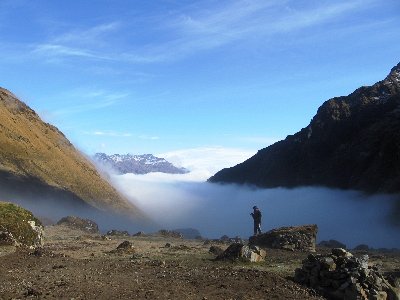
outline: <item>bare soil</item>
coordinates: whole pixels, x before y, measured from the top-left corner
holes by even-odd
[[[216,257],[208,252],[211,245],[199,240],[184,240],[157,236],[137,237],[111,237],[111,240],[104,240],[98,235],[89,235],[61,226],[50,226],[45,229],[46,243],[43,249],[37,250],[16,249],[12,247],[0,247],[0,299],[161,299],[324,299],[312,290],[296,284],[291,278],[296,268],[301,266],[301,261],[309,254],[268,249],[266,261],[262,263],[217,262],[212,259]],[[370,256],[387,271],[395,272],[400,266],[400,254],[375,254]],[[130,241],[135,247],[127,251],[115,251],[118,245],[126,240]],[[229,246],[218,244],[223,248]]]

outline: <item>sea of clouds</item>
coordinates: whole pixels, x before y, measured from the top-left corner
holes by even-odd
[[[239,236],[245,239],[252,234],[252,219],[250,215],[253,206],[257,205],[263,213],[262,229],[265,231],[282,226],[288,226],[308,224],[317,224],[319,228],[318,241],[336,239],[351,248],[363,243],[373,247],[400,248],[399,227],[392,226],[388,220],[395,198],[389,195],[376,195],[370,196],[354,191],[345,191],[313,187],[305,187],[293,189],[278,188],[270,189],[262,189],[246,186],[212,184],[205,181],[218,170],[243,161],[255,153],[231,149],[213,148],[202,148],[177,151],[158,155],[180,166],[190,169],[191,173],[174,175],[159,173],[140,175],[128,174],[111,176],[113,183],[138,206],[162,228],[170,229],[179,228],[194,228],[199,230],[204,237],[218,238],[225,234],[232,237]]]

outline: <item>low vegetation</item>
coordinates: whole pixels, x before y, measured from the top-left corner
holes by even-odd
[[[23,208],[11,203],[4,202],[0,202],[0,231],[6,232],[12,235],[16,242],[20,244],[29,246],[37,244],[38,240],[38,232],[34,230],[28,222],[30,221],[34,221],[36,226],[41,226],[41,222],[36,218],[35,218],[31,212]]]

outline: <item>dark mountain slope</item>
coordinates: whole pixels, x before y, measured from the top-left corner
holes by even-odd
[[[23,203],[29,206],[43,209],[57,210],[59,215],[66,209],[76,209],[82,208],[96,212],[109,212],[127,215],[131,218],[139,220],[145,219],[140,211],[121,195],[100,175],[92,164],[80,153],[73,146],[57,128],[42,121],[36,113],[7,90],[0,88],[0,197],[4,200]]]
[[[209,179],[210,182],[220,182],[256,185],[262,187],[325,186],[346,189],[355,189],[370,192],[400,192],[400,64],[398,64],[385,79],[369,87],[362,87],[345,97],[339,97],[328,100],[321,106],[309,125],[294,135],[289,136],[285,139],[259,151],[256,155],[244,162],[234,167],[222,170]]]

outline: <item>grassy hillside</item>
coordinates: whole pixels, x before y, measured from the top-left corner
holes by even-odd
[[[89,205],[101,210],[110,210],[114,212],[127,214],[142,218],[141,212],[131,204],[112,187],[97,171],[90,161],[77,151],[74,147],[57,128],[42,121],[36,113],[7,90],[0,88],[0,172],[8,174],[13,178],[17,177],[22,181],[28,178],[36,180],[47,186],[70,193],[81,199]]]

